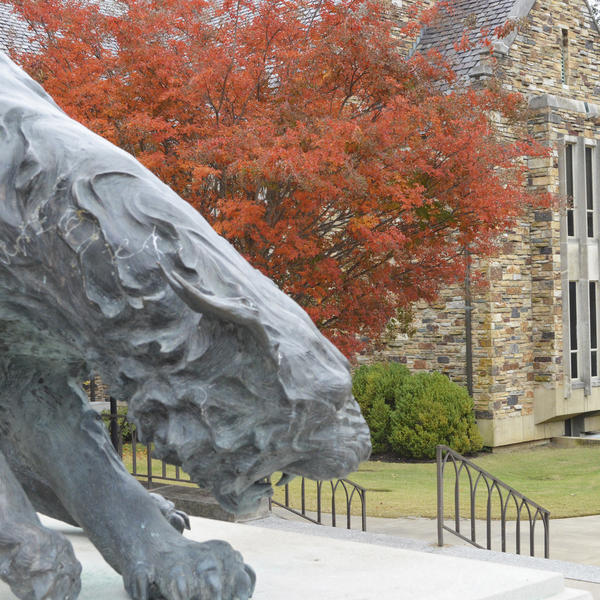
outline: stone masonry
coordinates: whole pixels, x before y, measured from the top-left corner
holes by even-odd
[[[585,0],[543,0],[490,3],[477,0],[456,0],[452,28],[444,29],[444,20],[422,33],[416,50],[436,46],[449,49],[459,21],[461,34],[465,28],[474,32],[509,17],[519,24],[516,31],[494,43],[494,53],[480,50],[465,57],[448,50],[447,54],[468,85],[484,86],[494,79],[507,89],[523,93],[530,102],[529,133],[554,149],[552,157],[528,161],[528,186],[556,193],[556,204],[552,209],[533,211],[498,239],[498,255],[484,261],[475,260],[473,269],[481,275],[481,283],[472,286],[473,384],[477,420],[487,445],[496,446],[532,441],[564,434],[566,419],[584,417],[587,429],[600,425],[593,413],[600,409],[600,386],[597,400],[593,389],[588,395],[571,383],[565,366],[564,291],[565,246],[561,244],[561,226],[565,221],[565,193],[561,185],[559,156],[565,140],[584,136],[589,143],[600,138],[600,119],[596,104],[600,106],[600,34]],[[395,360],[405,363],[410,369],[440,371],[462,384],[466,383],[465,295],[463,285],[446,288],[435,305],[417,305],[414,336],[389,339],[382,353],[360,360]],[[507,138],[519,134],[505,128]]]

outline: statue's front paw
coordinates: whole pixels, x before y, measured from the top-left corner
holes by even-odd
[[[73,600],[78,597],[81,585],[80,580],[81,566],[75,558],[71,544],[60,534],[41,527],[27,525],[22,527],[17,526],[9,532],[17,541],[17,550],[10,561],[0,566],[0,577],[8,583],[17,597],[32,600]]]
[[[255,577],[253,570],[243,562],[241,555],[225,542],[219,541],[211,541],[200,544],[181,537],[181,542],[168,549],[155,550],[147,560],[130,565],[124,572],[125,588],[133,600],[248,600],[254,591]]]
[[[184,529],[190,529],[190,523],[188,515],[184,512],[176,509],[173,502],[156,493],[149,493],[158,506],[160,511],[172,527],[176,529],[179,533],[183,533]]]

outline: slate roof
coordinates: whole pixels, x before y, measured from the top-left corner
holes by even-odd
[[[454,0],[449,9],[443,9],[435,22],[422,31],[413,49],[423,53],[432,48],[438,49],[450,62],[459,80],[467,80],[487,72],[488,67],[481,64],[481,55],[488,52],[481,46],[482,30],[489,31],[488,36],[497,52],[507,53],[517,34],[516,30],[499,40],[493,34],[496,28],[501,26],[510,20],[518,20],[528,15],[536,0]],[[457,52],[454,47],[462,38],[465,33],[471,43],[471,48]],[[591,11],[589,0],[585,0],[589,10]]]
[[[456,0],[450,9],[445,9],[431,25],[425,28],[417,42],[415,50],[423,53],[432,48],[436,48],[451,62],[459,79],[468,79],[479,65],[482,50],[481,41],[482,37],[481,29],[492,32],[498,27],[503,25],[513,13],[518,0]],[[461,41],[464,32],[473,46],[469,49],[456,53],[455,44]]]
[[[9,46],[21,51],[32,48],[30,36],[26,24],[16,16],[10,4],[0,3],[0,51],[7,52]]]
[[[459,78],[466,80],[478,74],[481,68],[480,59],[482,49],[480,44],[482,28],[492,32],[495,28],[504,24],[508,19],[518,19],[528,14],[536,0],[454,0],[449,14],[445,9],[436,22],[424,28],[412,51],[424,52],[434,47],[441,51],[451,62]],[[27,26],[14,13],[9,2],[0,0],[0,50],[6,51],[9,45],[21,50],[31,49]],[[89,0],[100,4],[103,13],[117,15],[123,12],[125,6],[118,0]],[[456,53],[455,44],[460,41],[466,30],[473,47],[467,50]],[[507,51],[516,34],[512,34],[503,39],[498,48]]]
[[[9,46],[19,51],[28,51],[38,49],[32,43],[27,24],[19,17],[15,13],[10,3],[0,0],[0,51],[8,52]],[[98,3],[100,7],[100,12],[107,15],[117,15],[121,14],[126,10],[124,5],[118,0],[90,0]]]
[[[0,51],[8,52],[9,46],[19,51],[32,50],[31,34],[28,31],[28,25],[14,13],[10,1],[0,0]],[[126,12],[126,5],[120,0],[89,0],[89,2],[98,4],[100,12],[107,15],[117,16]],[[246,19],[251,17],[253,13],[251,9],[247,6],[241,7],[238,17],[242,19]],[[314,16],[314,10],[308,8],[302,17],[310,21]],[[279,0],[271,0],[275,3]],[[317,6],[316,0],[313,6]]]

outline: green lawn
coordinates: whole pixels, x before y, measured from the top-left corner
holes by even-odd
[[[600,514],[600,448],[587,448],[563,449],[541,448],[511,453],[483,454],[472,461],[550,511],[553,518]],[[415,516],[436,517],[436,467],[434,463],[393,463],[370,461],[348,477],[367,489],[367,512],[368,516],[387,517]],[[306,482],[307,510],[316,510],[315,487],[314,482]],[[300,480],[296,479],[290,485],[290,498],[294,506],[300,507]],[[324,484],[323,510],[329,513],[331,504],[329,486]],[[446,506],[449,507],[454,484],[452,475],[445,487]],[[485,504],[483,495],[478,495],[477,510],[479,518],[484,515]],[[344,514],[345,501],[341,490],[336,496],[338,509]],[[283,488],[276,488],[275,499],[283,501]],[[353,513],[358,514],[360,505],[357,498],[353,503]],[[160,474],[160,464],[156,461],[153,471],[156,476]],[[125,463],[131,466],[131,453],[125,452]]]

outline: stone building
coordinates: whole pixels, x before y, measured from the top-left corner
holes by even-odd
[[[484,85],[495,79],[506,88],[523,93],[529,101],[531,133],[554,149],[552,157],[529,161],[529,185],[544,188],[564,198],[562,209],[533,212],[502,236],[499,255],[475,266],[484,274],[485,285],[471,288],[470,310],[466,303],[464,287],[445,290],[437,304],[417,307],[415,336],[389,340],[384,358],[405,362],[412,369],[441,370],[457,381],[472,385],[479,427],[488,446],[498,446],[541,440],[557,435],[600,429],[599,305],[600,301],[600,147],[600,34],[586,0],[454,0],[453,13],[423,29],[415,44],[398,41],[401,48],[409,52],[436,47],[448,55],[464,85]],[[0,49],[29,43],[25,25],[16,18],[8,2],[0,2]],[[453,47],[466,29],[475,43],[484,29],[492,30],[510,20],[517,21],[518,27],[506,37],[494,40],[492,52],[477,45],[458,54]],[[391,0],[398,19],[404,19],[412,6],[424,0]],[[467,312],[471,317],[471,335],[467,335]]]
[[[495,447],[600,429],[599,310],[600,178],[600,33],[586,0],[457,0],[451,15],[443,17],[422,31],[415,45],[418,52],[435,46],[449,57],[464,85],[482,86],[493,79],[506,88],[525,94],[530,108],[529,125],[531,133],[554,150],[551,158],[530,160],[528,185],[549,190],[563,200],[554,210],[535,211],[502,236],[498,255],[473,267],[483,273],[484,285],[446,289],[436,304],[417,306],[414,336],[390,339],[383,354],[385,359],[401,361],[413,370],[438,370],[473,389],[477,420],[486,445]],[[457,54],[454,45],[467,29],[471,40],[476,42],[483,28],[491,31],[509,20],[517,21],[519,27],[506,37],[493,40],[492,52],[479,45]],[[401,11],[414,2],[395,3]],[[470,336],[465,314],[471,314]]]

